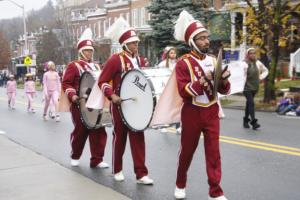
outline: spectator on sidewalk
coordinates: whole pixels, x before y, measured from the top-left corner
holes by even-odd
[[[276,110],[276,111],[279,115],[283,115],[296,116],[300,109],[300,99],[298,95],[294,95],[288,94],[287,95],[284,99],[283,98],[280,102]]]
[[[257,121],[258,121],[255,117],[255,105],[254,98],[259,88],[259,84],[261,80],[265,79],[269,72],[265,65],[256,58],[256,50],[253,48],[249,48],[246,52],[246,57],[242,64],[245,71],[245,76],[246,78],[243,93],[246,99],[245,115],[243,119],[243,127],[246,128],[250,128],[249,123],[249,121],[252,126],[253,130],[259,129],[260,125]],[[249,115],[250,117],[252,119],[249,119]]]

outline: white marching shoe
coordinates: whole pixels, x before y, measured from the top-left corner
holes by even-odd
[[[71,166],[75,167],[78,166],[79,166],[79,160],[71,159]]]
[[[103,161],[96,166],[98,168],[109,168],[109,164]]]
[[[228,200],[223,194],[222,196],[216,197],[210,197],[209,195],[208,200]]]
[[[46,121],[48,121],[48,117],[44,114],[43,116],[43,120]]]
[[[114,175],[114,179],[119,182],[126,180],[125,179],[124,175],[123,174],[121,170],[120,172],[119,172],[115,174]]]
[[[143,176],[143,177],[137,180],[137,182],[138,184],[151,185],[155,182],[147,176]]]
[[[176,186],[174,193],[175,198],[178,199],[184,199],[186,196],[185,188],[181,189],[177,187]]]
[[[55,120],[56,122],[60,122],[60,116],[58,115],[56,115]]]

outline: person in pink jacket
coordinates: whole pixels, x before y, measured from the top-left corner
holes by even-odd
[[[28,112],[35,113],[35,111],[33,107],[33,100],[36,92],[35,85],[35,81],[33,79],[33,75],[31,73],[27,73],[26,75],[26,79],[24,87],[26,96],[27,96],[28,101],[28,105],[27,110]]]
[[[46,122],[47,118],[47,112],[51,101],[55,108],[55,118],[58,123],[60,121],[60,117],[58,111],[58,100],[61,88],[61,84],[59,75],[55,70],[55,66],[54,62],[50,61],[47,63],[48,71],[44,74],[43,79],[43,88],[45,99],[44,111],[43,116],[43,118]]]
[[[9,109],[13,109],[14,111],[15,107],[16,91],[16,86],[17,86],[16,82],[14,78],[14,75],[10,75],[9,78],[9,80],[7,82],[7,87],[8,103],[8,107]]]

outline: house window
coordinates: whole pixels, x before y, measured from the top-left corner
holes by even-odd
[[[108,20],[108,27],[112,26],[111,25],[111,17],[109,17]]]
[[[94,22],[94,27],[93,32],[96,36],[97,35],[96,28],[97,24],[95,23]]]
[[[126,15],[126,21],[130,23],[130,19],[129,12],[127,12]],[[132,23],[131,22],[131,24],[132,24]]]
[[[136,9],[132,9],[131,23],[134,28],[135,26],[135,20],[136,16],[135,18],[136,11],[135,13]]]
[[[132,17],[133,27],[140,27],[140,9],[133,9],[133,16]]]
[[[106,20],[104,20],[103,23],[103,31],[105,35],[106,29]]]
[[[98,37],[101,38],[101,21],[98,21]]]
[[[145,12],[145,8],[143,8],[145,7],[141,8],[141,18],[140,16],[141,22],[141,26],[142,26],[146,25]]]

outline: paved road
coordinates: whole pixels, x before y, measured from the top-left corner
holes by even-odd
[[[273,113],[258,112],[257,116],[262,125],[262,129],[255,131],[242,129],[242,110],[225,109],[226,118],[221,121],[221,144],[223,171],[222,185],[226,195],[231,200],[268,200],[281,199],[296,200],[300,199],[299,187],[300,183],[299,175],[300,163],[300,145],[299,118],[289,118],[279,117]],[[175,184],[177,159],[177,154],[179,147],[180,136],[173,133],[160,133],[156,130],[146,130],[147,165],[151,176],[155,181],[154,186],[142,186],[135,183],[129,144],[124,155],[124,173],[126,178],[125,182],[119,183],[114,182],[111,173],[111,169],[95,170],[89,168],[89,154],[87,146],[82,158],[80,168],[71,168],[69,164],[69,134],[72,129],[72,124],[68,113],[62,115],[60,124],[53,121],[43,122],[41,107],[39,107],[36,114],[26,114],[26,106],[20,92],[16,111],[8,111],[4,91],[0,89],[0,130],[5,131],[9,138],[42,155],[103,185],[122,193],[133,199],[140,200],[166,200],[173,199],[173,192]],[[192,200],[207,199],[208,188],[204,162],[203,146],[201,141],[189,171],[187,190],[187,197]],[[111,129],[108,127],[108,142],[106,151],[105,160],[111,163]],[[36,103],[41,105],[41,99]]]

